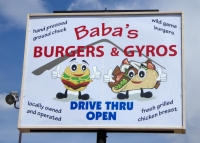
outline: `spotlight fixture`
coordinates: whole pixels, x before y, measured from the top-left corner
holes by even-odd
[[[18,109],[20,108],[16,107],[16,102],[18,102],[19,101],[18,92],[9,92],[11,93],[7,95],[5,99],[5,100],[7,104],[12,105],[14,102],[14,106],[17,110]]]

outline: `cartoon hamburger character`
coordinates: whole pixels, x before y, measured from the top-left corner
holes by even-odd
[[[109,70],[107,75],[104,75],[104,82],[109,84],[108,85],[114,93],[118,93],[117,96],[118,99],[128,99],[129,97],[129,91],[138,90],[140,90],[140,96],[146,98],[151,98],[153,93],[149,91],[145,93],[144,94],[143,89],[149,89],[156,88],[156,90],[159,86],[161,81],[166,81],[167,77],[166,73],[162,73],[162,69],[160,68],[159,67],[157,71],[155,67],[155,66],[149,58],[146,62],[141,63],[134,61],[128,61],[128,59],[124,59],[122,62],[121,66],[116,66],[114,70],[110,69]]]
[[[78,99],[87,100],[90,98],[89,94],[81,94],[82,91],[87,88],[88,84],[93,81],[91,80],[94,79],[100,79],[101,77],[101,72],[97,70],[97,66],[93,66],[93,74],[94,75],[90,76],[90,71],[88,67],[89,64],[84,60],[83,59],[81,64],[79,64],[76,62],[76,58],[74,58],[70,61],[70,65],[69,66],[65,68],[65,69],[61,76],[59,72],[60,68],[60,65],[57,66],[56,70],[52,71],[52,78],[60,78],[65,88],[66,88],[65,93],[57,93],[56,96],[58,99],[67,98],[68,96],[68,91],[78,92]]]

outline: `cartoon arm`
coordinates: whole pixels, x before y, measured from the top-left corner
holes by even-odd
[[[103,80],[105,83],[111,82],[115,82],[115,80],[113,80],[113,75],[112,74],[113,70],[111,69],[109,69],[108,74],[105,74]]]
[[[61,76],[59,72],[60,70],[60,66],[59,64],[56,68],[56,70],[54,70],[51,72],[51,76],[54,80],[56,78],[60,78]]]
[[[101,77],[101,72],[99,71],[98,70],[96,66],[93,66],[93,75],[89,77],[92,79],[100,79]]]
[[[162,70],[159,66],[157,70],[158,72],[158,79],[157,77],[156,81],[160,81],[163,82],[167,81],[167,74],[165,72],[164,74]]]

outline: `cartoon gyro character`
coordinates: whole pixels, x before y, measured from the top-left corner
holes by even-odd
[[[128,61],[128,59],[124,59],[120,67],[118,65],[114,70],[110,69],[109,68],[108,75],[104,75],[104,82],[106,82],[113,92],[118,93],[117,96],[118,99],[128,99],[129,97],[129,91],[136,90],[141,90],[140,96],[146,98],[150,98],[152,97],[152,93],[148,91],[149,92],[144,93],[142,89],[147,89],[158,88],[160,84],[160,81],[166,81],[167,77],[166,73],[162,73],[162,69],[160,68],[159,67],[157,71],[155,67],[155,66],[150,59],[145,62],[141,63],[134,61]],[[126,92],[125,94],[120,92]]]
[[[68,97],[68,90],[71,91],[78,92],[78,99],[87,100],[90,98],[89,94],[81,94],[81,90],[82,92],[92,80],[93,79],[100,79],[101,75],[101,71],[97,71],[97,67],[95,66],[93,66],[93,72],[94,72],[92,76],[90,76],[90,71],[88,67],[86,66],[90,65],[84,60],[82,60],[82,64],[78,64],[76,61],[76,58],[75,58],[70,61],[71,62],[70,66],[66,67],[66,68],[63,73],[62,76],[59,74],[60,66],[57,66],[56,70],[52,71],[52,78],[61,78],[61,80],[63,83],[66,90],[64,94],[62,93],[57,93],[56,97],[59,99],[66,98]]]

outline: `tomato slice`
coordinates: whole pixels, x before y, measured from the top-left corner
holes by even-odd
[[[69,87],[70,87],[75,90],[81,87],[83,87],[87,86],[90,82],[91,81],[87,82],[84,82],[79,84],[75,84],[67,80],[62,79],[63,84]]]
[[[122,62],[122,64],[129,64],[129,62],[127,58],[125,58]]]
[[[120,80],[124,74],[125,73],[121,72],[116,76],[116,81],[120,81]]]
[[[147,62],[147,68],[150,69],[155,70],[155,65],[154,64],[149,62],[148,64]]]

